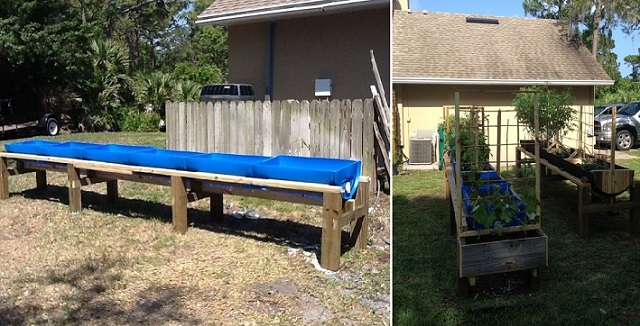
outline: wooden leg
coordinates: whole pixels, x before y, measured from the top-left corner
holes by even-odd
[[[0,159],[0,198],[1,200],[8,199],[9,197],[9,186],[8,182],[9,174],[7,163],[7,158],[3,157],[1,158]]]
[[[48,187],[47,182],[47,176],[46,171],[40,171],[40,170],[35,172],[36,174],[36,178],[37,190],[42,191],[46,191]]]
[[[528,272],[529,282],[529,286],[531,290],[535,292],[539,291],[540,285],[539,269],[537,268],[533,268],[535,269],[530,269]]]
[[[321,245],[321,266],[327,269],[335,271],[339,269],[340,265],[341,235],[341,229],[339,226],[339,218],[342,214],[342,196],[338,193],[325,193],[323,196],[323,221]]]
[[[110,203],[115,203],[118,199],[119,196],[118,191],[118,180],[108,180],[110,181],[106,181],[107,191],[107,201]]]
[[[640,208],[636,208],[631,210],[630,211],[630,231],[631,235],[636,236],[640,236]],[[640,202],[640,187],[635,186],[633,185],[630,190],[630,201],[637,203]]]
[[[451,191],[448,180],[447,181],[445,177],[445,196],[448,203],[449,211],[449,231],[450,235],[455,235],[457,230],[456,231],[455,213],[453,205],[453,203],[450,190]]]
[[[588,214],[584,212],[584,207],[589,205],[591,202],[591,194],[590,187],[578,187],[578,211],[579,233],[580,237],[584,238],[588,238],[589,230],[589,222],[588,218],[589,218]]]
[[[210,215],[213,221],[216,222],[221,222],[223,221],[224,211],[223,198],[223,194],[211,194],[210,199]]]
[[[351,225],[351,238],[356,240],[354,244],[357,249],[366,249],[368,240],[368,224],[369,216],[368,212],[369,196],[368,198],[369,190],[369,182],[362,182],[357,191],[356,197],[355,208],[365,206],[367,210],[363,216],[357,218]]]
[[[522,153],[518,150],[516,148],[516,176],[519,178],[523,177],[522,176],[521,165],[522,167]]]
[[[187,203],[188,205],[187,191],[183,177],[175,176],[171,176],[172,204],[172,219],[174,231],[181,233],[185,233],[188,227],[187,220]]]
[[[81,197],[81,183],[79,174],[79,170],[75,168],[72,164],[67,164],[68,181],[69,201],[69,209],[71,214],[76,214],[80,213],[82,208]]]

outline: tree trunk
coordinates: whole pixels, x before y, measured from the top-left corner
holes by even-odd
[[[593,33],[592,50],[592,54],[596,59],[597,61],[598,45],[599,36],[600,28],[599,30],[601,19],[601,0],[595,0],[595,7],[594,20]]]

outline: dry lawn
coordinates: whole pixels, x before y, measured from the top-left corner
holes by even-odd
[[[228,196],[225,200],[227,216],[221,225],[209,222],[206,200],[191,204],[189,214],[190,230],[184,235],[172,233],[169,188],[120,181],[120,201],[116,204],[107,204],[104,184],[83,188],[83,213],[70,216],[67,206],[66,174],[48,173],[49,189],[45,192],[35,191],[35,175],[24,175],[10,178],[11,198],[0,203],[0,325],[308,325],[388,325],[390,316],[389,227],[389,200],[384,194],[372,217],[369,246],[365,251],[348,251],[342,255],[343,267],[337,274],[328,275],[314,268],[312,260],[318,254],[321,231],[321,208]],[[257,219],[234,218],[232,212],[253,209]]]

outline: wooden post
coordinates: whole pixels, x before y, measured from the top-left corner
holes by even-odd
[[[323,193],[323,220],[321,246],[321,266],[327,269],[335,271],[339,269],[340,265],[341,235],[341,230],[339,226],[339,218],[342,212],[342,197],[340,193]]]
[[[456,198],[458,198],[457,203],[458,204],[457,211],[460,212],[460,216],[456,216],[456,219],[461,219],[464,214],[462,214],[463,207],[462,192],[462,184],[461,169],[462,165],[461,158],[461,140],[459,136],[460,134],[460,96],[459,92],[455,92],[455,133],[456,137],[455,142],[455,147],[456,151],[455,155],[456,159],[455,172]],[[461,228],[463,224],[461,220],[459,224]]]
[[[445,172],[445,196],[448,203],[449,211],[449,229],[450,235],[455,235],[456,233],[455,211],[454,210],[453,203],[451,195],[451,190],[446,175],[447,168],[446,165],[443,169]]]
[[[223,221],[224,213],[223,194],[219,194],[215,193],[210,195],[210,215],[212,219],[212,221],[217,222],[221,222]]]
[[[589,184],[588,186],[582,187],[578,186],[578,215],[579,233],[580,237],[584,238],[588,238],[589,230],[589,219],[588,215],[584,210],[585,206],[588,206],[591,202],[591,188]]]
[[[9,197],[9,186],[8,182],[9,174],[7,162],[7,158],[1,156],[0,161],[0,200],[8,199]]]
[[[171,176],[171,183],[172,205],[172,219],[173,227],[175,232],[184,233],[186,232],[188,227],[187,220],[187,206],[188,202],[186,186],[183,178],[179,176]]]
[[[630,211],[630,231],[631,235],[636,236],[640,236],[640,208],[636,208],[631,210]],[[636,203],[640,203],[640,189],[634,181],[630,189],[630,201]]]
[[[113,203],[117,201],[118,197],[118,180],[108,180],[110,181],[106,181],[107,191],[107,200],[109,203]]]
[[[36,176],[36,180],[37,190],[40,191],[46,191],[48,187],[47,182],[47,176],[46,171],[42,170],[39,170],[35,172]]]
[[[535,133],[534,137],[535,141],[535,155],[536,177],[535,183],[536,205],[536,216],[541,217],[541,176],[541,169],[542,165],[540,163],[540,153],[539,132],[539,107],[538,102],[539,98],[539,94],[535,92],[534,97],[534,125]]]
[[[67,164],[68,181],[69,203],[69,209],[71,214],[76,214],[80,213],[82,209],[81,196],[81,184],[79,174],[79,170],[75,168],[74,164]]]
[[[368,221],[369,223],[368,211],[366,211],[364,215],[357,217],[355,221],[351,223],[350,238],[355,240],[355,247],[358,249],[366,249],[368,240]],[[369,199],[368,196],[369,192],[365,190],[369,188],[369,181],[361,182],[359,186],[356,194],[356,198],[355,207],[358,208],[364,206],[368,210]]]

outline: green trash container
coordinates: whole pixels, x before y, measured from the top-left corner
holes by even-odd
[[[439,157],[438,155],[439,166],[439,170],[443,170],[444,151],[445,147],[444,130],[444,124],[439,122],[438,127],[438,149]]]

